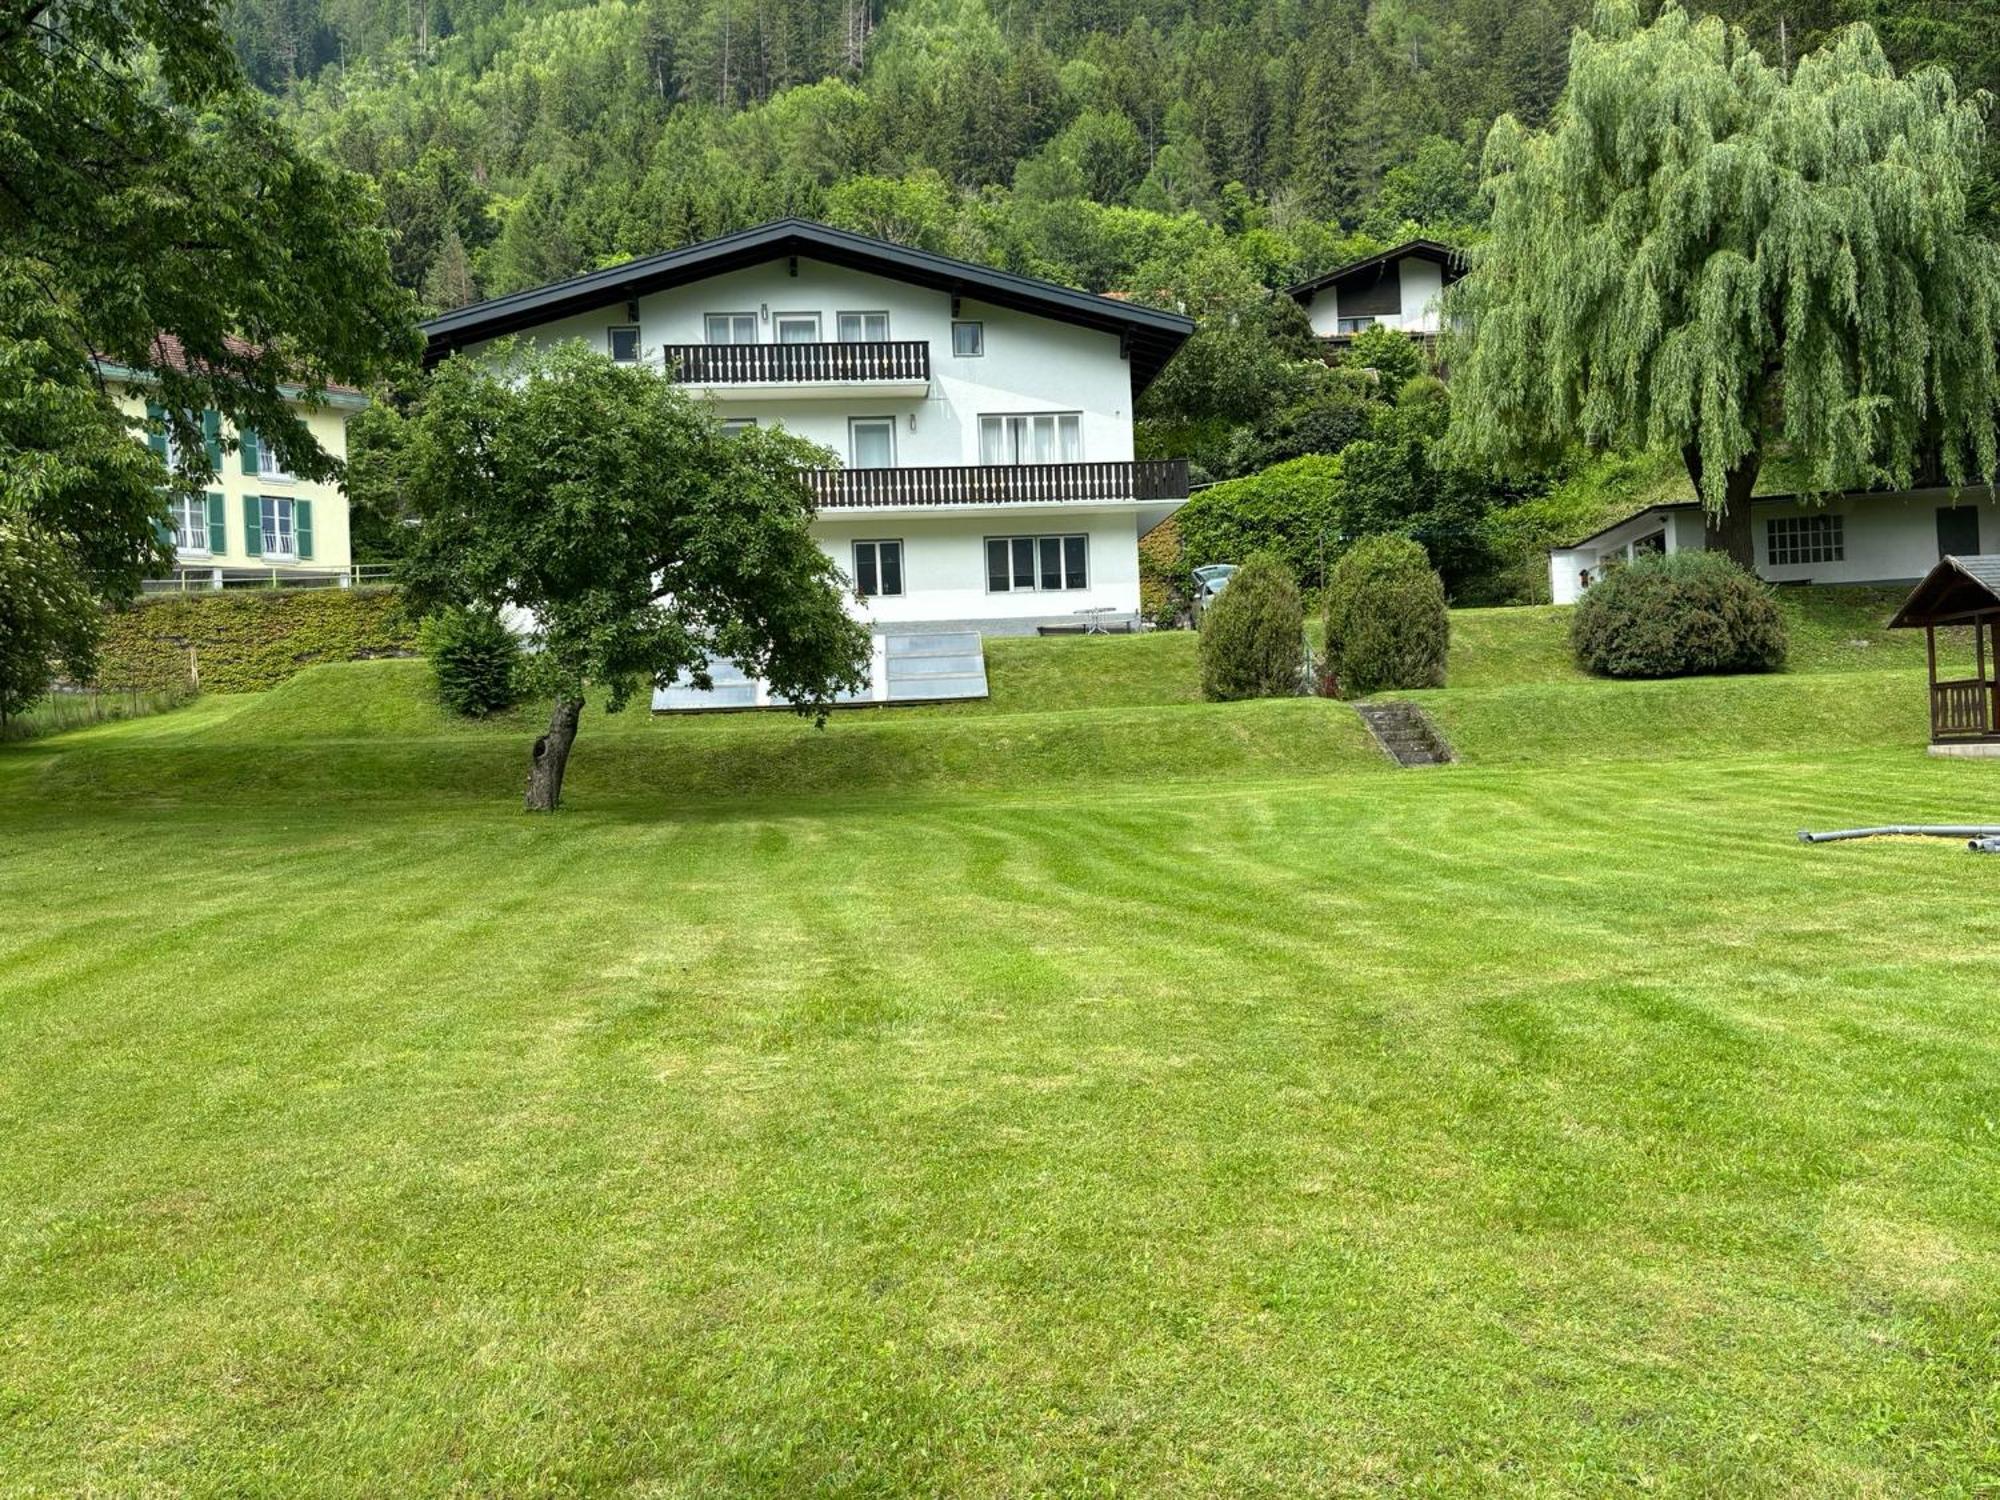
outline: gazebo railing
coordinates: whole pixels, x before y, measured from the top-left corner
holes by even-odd
[[[1995,683],[1982,679],[1958,679],[1933,682],[1930,690],[1932,738],[1977,737],[1995,733],[1996,728],[1993,717]]]

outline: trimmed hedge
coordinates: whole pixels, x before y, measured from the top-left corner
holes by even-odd
[[[1203,696],[1212,702],[1298,695],[1304,664],[1303,609],[1296,582],[1281,560],[1267,553],[1253,554],[1235,573],[1221,593],[1205,608],[1200,623],[1200,659]]]
[[[1337,544],[1342,518],[1341,459],[1335,456],[1313,455],[1278,464],[1260,473],[1220,483],[1194,495],[1175,515],[1184,545],[1186,568],[1216,563],[1244,563],[1253,552],[1271,551],[1288,567],[1294,577],[1315,586],[1320,579],[1322,553]]]
[[[1721,552],[1654,553],[1612,567],[1580,597],[1571,622],[1573,647],[1580,665],[1594,674],[1620,678],[1661,678],[1714,674],[1776,671],[1783,667],[1788,649],[1785,626],[1769,588]]]
[[[1423,547],[1407,537],[1386,535],[1364,538],[1344,554],[1333,570],[1326,593],[1324,689],[1329,695],[1355,699],[1385,689],[1418,689],[1444,686],[1449,645],[1449,616],[1444,588]]]
[[[103,687],[169,690],[188,686],[189,648],[193,647],[202,690],[222,693],[258,691],[277,686],[302,669],[325,662],[414,654],[416,627],[401,617],[399,592],[391,588],[324,589],[250,590],[145,596],[128,609],[107,613],[96,682]]]

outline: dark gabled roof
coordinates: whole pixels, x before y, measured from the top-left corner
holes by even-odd
[[[1444,267],[1452,279],[1463,272],[1464,262],[1462,252],[1441,242],[1418,237],[1376,255],[1341,266],[1286,289],[1287,295],[1302,303],[1309,302],[1315,293],[1329,285],[1372,273],[1378,273],[1390,263],[1406,258],[1419,258],[1433,261]]]
[[[1192,318],[1078,290],[807,221],[788,218],[691,246],[645,257],[543,287],[482,302],[435,317],[421,325],[428,338],[427,365],[468,344],[609,306],[632,298],[795,255],[866,272],[1121,336],[1130,361],[1134,396],[1154,378],[1194,330]]]
[[[1889,628],[1910,628],[1963,619],[1971,615],[2000,610],[2000,554],[1943,557],[1919,583],[1889,622]]]

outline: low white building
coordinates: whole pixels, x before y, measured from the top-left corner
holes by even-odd
[[[949,623],[995,632],[1028,632],[1043,624],[1135,620],[1139,610],[1138,539],[1186,500],[1186,462],[1135,460],[1132,427],[1135,399],[1193,331],[1187,318],[807,222],[787,220],[445,314],[426,323],[429,362],[514,334],[547,344],[579,338],[617,359],[665,369],[712,401],[724,423],[780,425],[835,452],[840,465],[807,475],[819,509],[813,532],[856,587],[858,613],[892,631]]]
[[[1855,584],[1905,584],[1925,576],[1944,555],[1978,555],[1983,541],[2000,545],[2000,500],[1990,488],[1970,489],[1931,488],[1902,492],[1856,492],[1809,500],[1790,495],[1758,497],[1752,503],[1756,573],[1774,583]],[[1703,509],[1693,501],[1650,506],[1568,546],[1551,549],[1549,556],[1550,597],[1557,604],[1572,604],[1610,562],[1652,551],[1704,550],[1706,543]]]
[[[1315,335],[1339,345],[1368,328],[1378,326],[1426,338],[1436,337],[1443,330],[1441,308],[1444,289],[1463,275],[1462,256],[1437,240],[1417,239],[1287,288],[1287,293],[1303,306]]]

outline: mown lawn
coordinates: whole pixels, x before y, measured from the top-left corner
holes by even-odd
[[[2000,818],[1994,768],[1922,755],[1920,678],[1898,671],[1666,685],[1538,684],[1428,694],[1467,764],[1393,772],[1336,704],[1122,702],[1109,655],[1045,711],[841,714],[823,734],[775,718],[589,719],[560,818],[517,814],[526,721],[467,727],[438,717],[410,663],[318,669],[283,690],[0,750],[0,1493],[244,1495],[1979,1494],[2000,1483],[2000,1020],[1991,1001],[2000,865],[1939,842],[1799,847],[1801,825]]]

